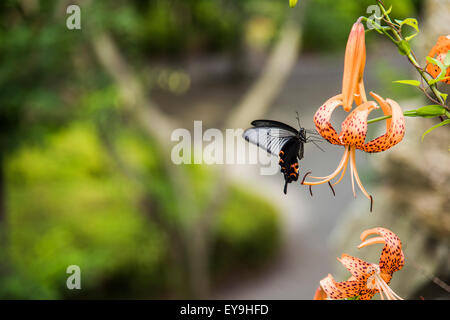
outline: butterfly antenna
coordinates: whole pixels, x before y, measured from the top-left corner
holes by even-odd
[[[287,189],[288,181],[286,180],[284,187],[284,194],[287,194]]]
[[[325,150],[320,147],[315,141],[311,141],[315,146],[323,152],[325,152]]]

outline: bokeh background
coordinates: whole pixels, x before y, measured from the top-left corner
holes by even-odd
[[[402,298],[449,299],[450,264],[449,259],[450,222],[448,128],[437,129],[421,143],[420,136],[436,120],[408,119],[405,142],[382,154],[357,154],[357,163],[363,182],[375,198],[374,211],[369,213],[367,200],[360,192],[354,200],[348,176],[336,188],[336,198],[326,186],[313,188],[313,197],[299,184],[290,184],[287,196],[282,193],[283,176],[260,176],[258,165],[173,165],[169,155],[175,143],[169,138],[175,128],[193,129],[193,120],[203,120],[203,128],[245,128],[255,118],[271,118],[296,126],[295,112],[299,111],[303,127],[313,128],[312,117],[319,104],[340,91],[343,66],[343,52],[351,25],[375,1],[321,0],[300,0],[296,8],[290,10],[287,0],[226,0],[64,1],[6,0],[0,3],[0,299],[74,299],[118,298],[311,299],[320,279],[331,273],[339,280],[347,279],[349,273],[334,259],[345,252],[376,263],[381,246],[356,251],[361,231],[380,225],[395,231],[403,241],[407,262],[403,270],[395,274],[391,285]],[[373,32],[367,34],[368,61],[365,74],[366,88],[399,101],[405,110],[426,104],[416,90],[391,82],[415,77],[412,68],[391,44]],[[449,0],[395,0],[392,15],[398,18],[419,17],[421,33],[413,42],[421,63],[439,35],[450,34]],[[325,153],[308,144],[299,170],[325,175],[336,167],[343,148],[323,143]],[[81,30],[67,30],[67,5],[78,4],[81,9]],[[81,269],[81,290],[67,290],[67,266],[78,265]],[[382,123],[371,128],[373,137],[384,129]],[[346,114],[337,112],[334,121],[337,126]]]

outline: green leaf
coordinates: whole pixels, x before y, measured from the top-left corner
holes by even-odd
[[[441,116],[445,114],[446,113],[446,109],[440,105],[429,105],[417,109],[416,112],[417,115],[421,117],[428,118]]]
[[[396,20],[397,24],[398,22],[400,26],[400,28],[405,25],[407,25],[411,27],[417,31],[413,34],[404,38],[406,39],[404,40],[409,41],[416,36],[419,32],[418,22],[417,19],[413,18],[408,18],[402,21],[400,20]]]
[[[438,128],[439,127],[443,126],[447,124],[450,124],[450,119],[447,119],[432,127],[423,133],[421,140],[423,141],[425,136],[429,133]]]
[[[447,67],[449,67],[450,65],[450,50],[449,50],[446,55],[444,59],[443,64]]]
[[[292,8],[294,8],[296,5],[298,1],[299,0],[289,0],[289,6]]]
[[[413,18],[408,18],[400,22],[400,27],[401,27],[406,24],[407,25],[413,28],[418,32],[419,32],[418,22],[417,19]]]
[[[441,96],[444,101],[445,103],[446,101],[448,96],[449,95],[441,92],[439,92],[440,97]]]
[[[393,81],[393,83],[397,83],[409,85],[419,87],[421,83],[419,82],[421,81],[413,80],[396,80],[398,81]]]

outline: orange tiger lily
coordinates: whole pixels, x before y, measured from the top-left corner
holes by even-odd
[[[385,100],[371,91],[371,96],[378,102],[379,106],[373,101],[368,101],[365,92],[363,81],[364,66],[366,57],[364,27],[358,20],[353,26],[348,39],[345,57],[342,93],[327,100],[315,113],[314,120],[318,133],[332,144],[345,146],[345,152],[336,170],[328,176],[322,177],[310,177],[319,181],[312,182],[305,180],[309,173],[304,176],[302,184],[312,186],[327,183],[331,186],[330,181],[341,173],[340,177],[334,185],[340,182],[346,171],[347,165],[350,159],[351,176],[353,193],[355,194],[354,179],[363,193],[371,202],[371,210],[372,212],[373,197],[364,189],[357,172],[355,160],[355,150],[359,149],[369,153],[385,151],[402,140],[405,132],[405,120],[400,106],[394,101],[389,99]],[[368,114],[380,106],[384,114],[393,117],[386,120],[387,129],[385,134],[369,142],[365,143],[368,125],[367,120]],[[331,125],[331,114],[337,107],[341,106],[347,111],[351,111],[353,100],[356,102],[357,106],[342,123],[340,135]]]
[[[364,231],[360,236],[362,243],[357,247],[360,248],[374,244],[380,243],[384,244],[378,264],[372,264],[355,257],[344,254],[338,260],[349,270],[352,275],[347,281],[341,282],[336,282],[331,274],[320,281],[320,285],[315,294],[314,300],[335,299],[344,299],[357,297],[361,300],[370,300],[376,293],[380,293],[381,299],[402,299],[388,285],[392,278],[394,272],[401,270],[405,262],[401,241],[396,234],[389,230],[384,228],[379,227]],[[378,234],[378,237],[367,239],[368,235]]]
[[[342,95],[336,96],[330,99],[323,105],[319,108],[314,117],[314,121],[318,132],[327,140],[333,144],[345,146],[345,152],[338,166],[334,172],[327,176],[323,177],[310,177],[319,180],[314,182],[304,181],[309,172],[303,179],[302,184],[313,186],[328,183],[341,173],[340,177],[334,185],[338,184],[342,179],[346,171],[347,165],[350,159],[350,166],[353,192],[355,195],[354,179],[361,190],[367,198],[371,200],[371,210],[372,206],[373,197],[367,192],[362,184],[357,171],[355,159],[355,150],[358,149],[369,153],[380,152],[387,150],[402,140],[405,132],[405,121],[403,113],[399,105],[394,101],[389,99],[385,100],[371,91],[371,96],[377,101],[385,115],[390,115],[393,117],[386,120],[387,129],[385,134],[366,143],[365,142],[368,127],[367,118],[370,112],[379,107],[372,101],[368,101],[363,103],[353,110],[342,123],[341,128],[341,132],[339,135],[331,124],[331,115],[334,110],[343,104]]]
[[[443,63],[450,48],[450,35],[446,36],[440,36],[436,44],[431,50],[428,55],[429,56]],[[430,63],[426,67],[426,71],[435,79],[441,72],[439,67]],[[450,78],[446,78],[448,79],[440,80],[450,85]],[[446,77],[450,77],[450,68],[447,68]]]

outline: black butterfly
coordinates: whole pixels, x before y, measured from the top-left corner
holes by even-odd
[[[270,120],[255,120],[250,123],[254,126],[244,131],[243,135],[244,139],[251,143],[255,144],[265,150],[272,155],[279,156],[279,164],[285,180],[284,193],[287,194],[287,184],[298,180],[299,165],[298,161],[304,157],[304,144],[310,142],[314,143],[317,147],[323,151],[316,143],[324,141],[317,132],[310,130],[301,127],[298,115],[297,116],[299,131],[290,126],[281,122]]]

